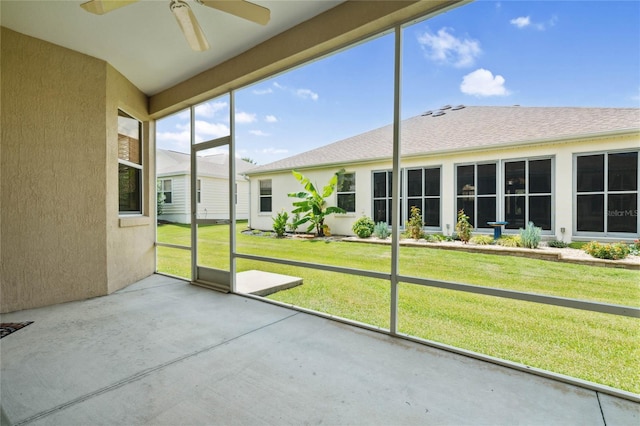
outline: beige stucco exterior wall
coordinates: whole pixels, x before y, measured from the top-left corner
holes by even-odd
[[[596,138],[489,149],[475,151],[443,153],[435,155],[403,159],[401,168],[437,166],[441,167],[441,232],[450,236],[455,228],[456,214],[455,166],[459,164],[498,161],[498,182],[501,182],[503,161],[542,157],[549,157],[553,159],[552,168],[553,190],[552,203],[552,230],[545,232],[545,237],[568,241],[584,239],[590,239],[585,236],[576,235],[573,204],[574,194],[574,184],[573,163],[575,154],[608,152],[620,150],[637,150],[640,143],[640,137],[637,133],[623,136],[602,137]],[[272,228],[272,218],[283,209],[290,213],[292,209],[292,198],[287,197],[287,193],[303,190],[289,171],[251,175],[251,201],[250,226],[257,229],[268,230]],[[342,235],[353,235],[351,228],[354,221],[362,215],[372,217],[372,170],[390,170],[393,164],[389,161],[345,165],[298,170],[322,188],[327,183],[331,175],[343,167],[356,174],[356,213],[330,216],[325,222],[330,226],[332,233]],[[271,179],[273,190],[272,204],[273,212],[258,213],[259,203],[259,182],[263,179]],[[498,201],[500,216],[504,206],[500,191]],[[337,205],[335,192],[328,200],[329,205]],[[566,229],[563,234],[561,228]]]
[[[155,272],[155,219],[156,215],[155,202],[155,154],[155,129],[147,114],[147,97],[115,69],[107,63],[106,132],[106,183],[107,215],[106,219],[108,256],[107,257],[108,293],[113,292]],[[143,123],[143,188],[143,215],[130,217],[119,216],[118,179],[118,108]]]
[[[0,312],[7,312],[103,295],[154,271],[152,225],[146,226],[146,231],[118,229],[117,178],[117,107],[124,104],[140,119],[146,119],[146,98],[103,61],[30,37],[2,28],[0,52],[1,77],[0,84],[2,105],[0,159]],[[122,249],[132,244],[135,250]]]
[[[1,61],[2,132],[1,189],[1,311],[5,312],[105,294],[107,288],[105,206],[105,128],[106,66],[102,61],[2,28]]]

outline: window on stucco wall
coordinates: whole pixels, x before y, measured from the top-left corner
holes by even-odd
[[[508,222],[506,229],[517,229],[524,228],[530,222],[544,230],[551,230],[552,212],[552,193],[551,158],[545,159],[507,161],[504,165],[504,193],[505,197],[504,204],[504,220]]]
[[[142,126],[140,121],[139,121],[120,110],[118,112],[118,170],[119,192],[119,210],[120,214],[142,214],[142,176],[143,172],[142,155]]]
[[[576,159],[576,200],[577,232],[583,232],[608,234],[625,233],[636,234],[638,230],[638,151],[634,152],[621,152],[578,155]]]
[[[457,206],[457,210],[464,210],[465,214],[469,216],[469,223],[476,228],[488,228],[487,222],[494,221],[497,219],[497,179],[496,175],[497,169],[497,163],[488,163],[486,164],[480,164],[458,165],[456,168]]]
[[[441,188],[440,167],[431,167],[429,168],[414,168],[406,170],[407,192],[407,196],[406,221],[410,218],[411,207],[415,206],[420,209],[423,219],[423,225],[427,227],[439,228],[441,226],[440,213],[440,194]]]
[[[259,204],[260,212],[272,212],[272,179],[266,179],[264,180],[260,180],[259,183],[260,190],[259,195]]]
[[[351,213],[355,212],[356,208],[355,202],[356,188],[356,178],[355,173],[344,173],[339,176],[337,188],[337,206],[345,210],[346,212]]]

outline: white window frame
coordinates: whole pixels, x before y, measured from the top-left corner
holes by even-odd
[[[458,199],[464,197],[458,194],[458,167],[473,166],[474,168],[474,194],[467,197],[473,197],[474,207],[474,214],[472,226],[476,229],[481,230],[489,229],[491,227],[486,223],[482,224],[478,224],[478,198],[495,198],[496,211],[495,216],[495,220],[499,220],[502,216],[501,204],[501,187],[500,183],[502,178],[501,172],[502,168],[499,160],[492,160],[488,161],[461,163],[454,164],[454,179],[455,183],[454,190],[454,204],[455,208],[453,222],[457,224],[458,203]],[[478,186],[478,167],[484,165],[495,165],[495,175],[496,183],[495,194],[478,194],[477,188]]]
[[[524,197],[525,201],[525,221],[524,225],[526,226],[530,220],[530,205],[531,197],[544,196],[550,196],[551,200],[550,229],[543,229],[541,234],[553,234],[555,227],[555,198],[554,194],[555,182],[555,158],[552,154],[548,156],[516,158],[502,160],[500,170],[499,194],[501,202],[499,208],[502,213],[501,220],[506,220],[506,201],[508,197]],[[529,187],[530,183],[529,174],[529,163],[532,161],[539,161],[542,160],[550,160],[550,185],[551,193],[530,193]],[[505,189],[504,182],[506,174],[506,164],[515,162],[525,162],[525,184],[524,193],[518,194],[507,194]],[[517,229],[505,229],[505,232],[517,232]]]
[[[272,213],[273,211],[273,180],[271,179],[261,179],[259,180],[258,181],[258,195],[259,199],[258,206],[258,212],[261,213]],[[271,183],[271,190],[270,194],[266,195],[262,195],[262,182],[266,182],[267,181]],[[271,209],[267,211],[268,210],[262,210],[262,199],[264,198],[269,198],[271,201]]]
[[[610,193],[619,194],[637,194],[636,202],[640,202],[640,164],[637,171],[638,175],[636,189],[635,191],[609,191],[608,186],[608,173],[609,167],[608,156],[612,154],[617,154],[634,152],[638,153],[638,162],[640,163],[640,150],[634,149],[620,149],[616,150],[574,153],[573,157],[573,169],[572,174],[574,183],[572,188],[573,222],[573,233],[577,236],[591,236],[600,238],[604,237],[619,238],[637,238],[640,231],[640,218],[636,209],[636,233],[608,232],[608,223],[606,214],[608,203],[608,196]],[[604,232],[592,231],[578,231],[578,225],[577,221],[578,217],[578,195],[598,195],[602,194],[604,198],[604,207],[603,211],[604,219]],[[603,191],[586,191],[578,193],[577,189],[578,181],[578,166],[577,168],[578,157],[604,155],[604,174]]]
[[[122,159],[118,156],[118,167],[121,165],[133,168],[139,170],[139,179],[138,184],[140,193],[138,202],[140,207],[139,210],[133,211],[126,211],[120,210],[120,204],[118,207],[119,216],[136,216],[143,215],[144,211],[145,175],[144,170],[144,146],[142,125],[142,121],[120,108],[118,108],[118,118],[124,113],[124,117],[136,120],[138,124],[138,136],[139,148],[140,164]],[[118,184],[120,183],[118,175]]]
[[[160,187],[158,193],[162,193],[165,197],[164,202],[165,205],[172,205],[173,203],[173,179],[169,178],[159,178]],[[165,188],[165,182],[169,181],[171,189],[168,192]],[[171,193],[171,201],[169,202],[166,201],[166,193]]]
[[[442,165],[435,165],[431,166],[424,166],[408,167],[402,170],[404,175],[402,192],[403,194],[403,211],[406,212],[403,222],[408,219],[408,215],[410,214],[409,199],[416,199],[420,198],[422,207],[420,208],[423,221],[423,228],[432,231],[438,231],[442,230]],[[439,222],[437,226],[429,225],[428,227],[425,223],[424,208],[424,204],[427,199],[439,199],[438,223]],[[434,170],[438,170],[439,176],[439,187],[437,196],[431,195],[425,195],[425,170]],[[421,171],[421,195],[415,195],[409,196],[409,180],[408,176],[410,171],[415,171],[417,170]]]
[[[339,179],[343,179],[347,175],[352,175],[353,177],[354,191],[342,191],[336,190],[336,206],[341,207],[339,204],[339,195],[353,195],[354,199],[353,210],[344,210],[348,213],[355,213],[357,208],[356,203],[357,198],[356,197],[356,172],[344,172]],[[338,184],[338,190],[340,187]]]

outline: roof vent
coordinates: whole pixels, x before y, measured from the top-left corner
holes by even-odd
[[[422,116],[427,116],[432,114],[434,112],[430,110],[431,111],[427,111],[422,114]]]
[[[442,106],[440,109],[440,110],[444,110],[451,109],[451,105],[444,105],[446,106]]]
[[[453,110],[460,110],[465,108],[465,106],[461,104],[461,105],[456,106],[451,109]]]
[[[445,112],[441,110],[439,111],[438,111],[432,114],[432,117],[436,117],[440,116],[445,115]]]

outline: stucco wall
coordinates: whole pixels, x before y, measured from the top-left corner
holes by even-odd
[[[546,144],[444,154],[405,159],[401,163],[401,168],[437,166],[441,167],[441,232],[450,235],[454,230],[456,221],[455,168],[458,164],[522,159],[540,157],[553,157],[552,173],[553,185],[552,208],[552,230],[544,232],[546,237],[569,241],[576,236],[573,202],[574,196],[574,184],[573,159],[575,154],[629,149],[636,150],[640,141],[638,134],[622,137],[614,137],[553,143]],[[294,199],[287,197],[286,193],[299,191],[303,189],[288,170],[287,172],[251,175],[251,199],[250,226],[256,229],[270,230],[273,223],[272,218],[283,209],[290,213]],[[356,173],[356,214],[333,215],[326,219],[332,233],[343,235],[353,235],[351,228],[354,221],[362,215],[372,216],[372,170],[391,170],[392,164],[390,160],[383,162],[342,165],[336,165],[331,167],[298,170],[321,187],[325,186],[331,175],[341,168],[346,166],[346,171]],[[273,191],[272,202],[272,212],[259,213],[259,182],[263,179],[271,179]],[[337,199],[335,193],[327,200],[329,205],[337,205]],[[503,197],[498,196],[499,213],[502,215]],[[497,175],[501,176],[502,162]],[[518,231],[506,230],[507,233]]]
[[[1,100],[2,104],[1,127],[1,254],[1,311],[6,312],[106,294],[107,289],[106,205],[105,196],[105,130],[106,64],[96,59],[2,28],[1,59]]]
[[[155,144],[154,140],[155,130],[147,115],[147,97],[115,69],[107,63],[106,132],[106,187],[107,191],[106,220],[108,257],[107,255],[108,293],[113,292],[155,272],[155,219],[156,215],[155,200],[155,167],[154,158]],[[143,123],[143,142],[142,146],[143,174],[143,215],[134,217],[119,217],[118,180],[118,108]]]
[[[119,107],[142,120],[147,120],[147,98],[105,62],[61,47],[2,28],[0,89],[2,102],[0,160],[0,312],[6,312],[105,295],[155,271],[153,210],[146,209],[150,217],[133,219],[124,229],[118,215],[117,112]],[[146,181],[156,188],[149,175],[155,169],[148,148],[144,154],[147,167]],[[145,205],[154,200],[147,187]],[[154,143],[148,136],[147,143]]]

